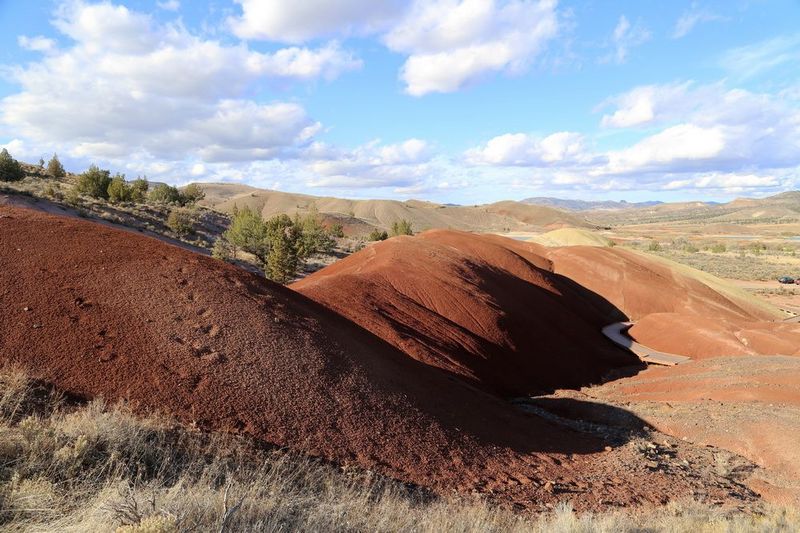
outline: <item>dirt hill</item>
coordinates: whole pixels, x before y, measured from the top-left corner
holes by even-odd
[[[666,500],[708,487],[707,499],[726,497],[730,492],[749,500],[753,494],[703,467],[702,450],[675,444],[676,461],[691,459],[690,477],[683,467],[650,468],[637,443],[578,432],[528,414],[443,372],[414,360],[341,317],[294,292],[219,261],[142,236],[87,222],[18,208],[1,207],[0,216],[0,361],[21,366],[70,394],[127,401],[137,410],[165,412],[202,428],[243,433],[260,440],[347,464],[353,464],[443,493],[473,491],[532,509],[569,498],[579,510]]]
[[[549,247],[572,246],[584,245],[585,246],[598,246],[605,247],[610,246],[611,241],[599,234],[586,229],[574,228],[561,228],[530,238],[529,241],[541,244]]]
[[[609,344],[598,331],[621,314],[603,299],[565,278],[554,273],[542,247],[501,237],[444,230],[433,230],[414,237],[400,237],[376,244],[317,272],[294,284],[293,288],[361,325],[416,359],[460,375],[486,388],[508,395],[521,395],[543,389],[578,386],[598,381],[612,369],[637,363],[636,359]]]
[[[580,215],[542,206],[537,206],[508,201],[493,204],[470,206],[453,206],[413,200],[403,202],[392,200],[353,200],[329,197],[317,197],[308,195],[266,190],[235,184],[202,184],[207,195],[202,204],[224,212],[232,212],[234,205],[241,207],[247,206],[268,217],[283,213],[291,215],[307,212],[313,205],[321,214],[354,219],[366,224],[366,229],[352,225],[352,234],[356,236],[368,233],[374,228],[389,229],[394,222],[404,219],[412,222],[415,232],[435,228],[448,228],[483,232],[521,230],[537,231],[567,226],[574,227],[592,227]]]
[[[618,248],[606,248],[582,246],[548,249],[547,257],[554,263],[554,270],[607,299],[632,320],[636,321],[652,313],[673,313],[739,320],[773,320],[783,316],[777,309],[709,274],[654,256]]]

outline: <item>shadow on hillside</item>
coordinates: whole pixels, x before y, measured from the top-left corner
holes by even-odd
[[[361,344],[374,357],[356,360],[343,353],[343,360],[336,362],[341,376],[345,376],[344,370],[356,365],[363,367],[367,376],[391,380],[403,390],[405,398],[413,407],[436,420],[455,442],[480,444],[489,448],[502,447],[523,455],[531,453],[588,454],[602,451],[608,446],[620,446],[629,439],[617,431],[610,437],[596,431],[588,431],[565,420],[529,410],[525,411],[506,399],[483,388],[457,374],[418,361],[355,323],[322,305],[287,287],[277,286],[276,290],[314,316],[323,317],[327,326],[336,331],[343,345]],[[612,406],[602,406],[603,418],[632,420],[630,425],[640,430],[648,424],[626,411]],[[590,410],[597,409],[597,403],[573,401],[573,405],[586,404],[583,408]]]

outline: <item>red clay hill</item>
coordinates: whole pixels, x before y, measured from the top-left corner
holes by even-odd
[[[600,333],[601,327],[623,317],[610,303],[553,271],[552,263],[544,257],[546,248],[493,235],[479,235],[449,230],[432,230],[413,237],[397,237],[369,247],[295,283],[291,287],[364,327],[419,361],[450,371],[484,388],[505,395],[520,395],[560,387],[577,387],[600,381],[612,369],[637,364],[638,359],[608,342]]]
[[[689,356],[695,359],[732,355],[800,355],[800,324],[781,323],[782,315],[778,310],[710,275],[655,257],[623,249],[576,246],[550,249],[547,256],[553,262],[555,271],[602,295],[637,323],[628,332],[637,341],[655,350]]]
[[[709,275],[651,255],[623,249],[586,246],[572,246],[548,249],[546,256],[553,262],[555,272],[568,277],[583,286],[601,295],[611,302],[634,322],[652,313],[672,313],[738,320],[773,320],[778,317],[774,309]]]
[[[73,218],[60,217],[24,209],[0,206],[0,362],[23,366],[33,374],[72,394],[126,401],[142,411],[160,410],[207,429],[231,431],[335,461],[357,465],[441,492],[476,491],[532,508],[569,498],[579,509],[662,501],[708,487],[708,498],[723,498],[730,492],[751,496],[712,472],[690,477],[648,468],[635,445],[604,450],[606,442],[525,413],[447,373],[413,359],[359,327],[297,293],[225,263],[150,238]],[[482,278],[472,278],[473,299],[481,298],[490,283],[503,284],[504,270],[518,263],[531,263],[527,284],[537,281],[548,294],[534,297],[530,313],[555,326],[552,315],[599,321],[593,307],[582,314],[558,303],[574,292],[548,273],[546,261],[508,255]],[[600,360],[620,365],[626,358],[608,350],[587,358],[593,373],[603,372]],[[495,327],[497,333],[516,327],[511,317],[488,325],[486,339]],[[562,325],[565,341],[576,336],[571,325]],[[426,250],[430,254],[448,254],[446,245]],[[533,295],[535,291],[520,286],[518,296]],[[451,305],[460,305],[455,291],[450,294]],[[545,300],[553,302],[553,313],[542,307]],[[542,365],[541,376],[549,376],[550,365]]]

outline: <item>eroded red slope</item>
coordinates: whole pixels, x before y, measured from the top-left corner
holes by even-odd
[[[17,364],[68,392],[112,401],[123,399],[143,411],[159,410],[208,429],[231,431],[342,463],[351,463],[441,492],[478,492],[537,509],[548,503],[570,498],[578,509],[661,501],[712,485],[708,498],[721,497],[732,491],[751,497],[721,478],[707,479],[708,474],[688,477],[647,467],[636,446],[620,446],[606,452],[605,442],[524,413],[442,371],[416,361],[352,323],[296,293],[224,263],[149,238],[84,221],[15,208],[0,209],[0,362]]]
[[[446,230],[433,230],[414,237],[398,237],[371,246],[295,283],[292,287],[364,327],[420,361],[451,371],[485,388],[507,395],[519,395],[546,389],[580,386],[599,381],[613,369],[637,363],[637,358],[611,345],[600,333],[601,327],[623,316],[604,299],[552,271],[552,265],[540,246],[499,237]]]

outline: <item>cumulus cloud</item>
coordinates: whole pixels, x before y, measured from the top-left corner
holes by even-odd
[[[707,161],[717,159],[723,152],[727,145],[726,133],[722,127],[703,128],[692,124],[680,124],[666,129],[642,140],[626,149],[609,153],[608,167],[602,172],[617,173],[658,169],[668,169],[669,171],[692,170],[705,166]]]
[[[235,0],[242,7],[242,15],[228,18],[228,23],[237,36],[247,39],[258,39],[294,43],[300,43],[314,38],[366,34],[384,29],[390,21],[404,10],[404,2],[399,0],[306,0],[293,2],[252,0]]]
[[[590,157],[586,149],[583,135],[573,132],[558,132],[542,138],[522,133],[500,135],[491,139],[484,145],[467,151],[465,155],[467,161],[472,164],[481,165],[524,166],[545,166],[582,163],[587,162]]]
[[[427,142],[412,138],[400,143],[384,145],[377,140],[351,150],[344,150],[322,143],[314,143],[303,154],[303,158],[308,161],[308,167],[315,175],[306,183],[312,187],[345,188],[375,188],[392,187],[397,189],[417,186],[424,180],[428,178],[431,168],[430,162],[432,154]]]
[[[549,41],[557,35],[559,26],[555,0],[513,0],[503,3],[492,0],[440,0],[436,1],[417,1],[402,21],[383,38],[390,49],[409,55],[400,73],[409,94],[419,96],[435,92],[446,93],[455,91],[486,74],[493,72],[521,72],[541,53]]]
[[[626,62],[631,49],[644,43],[650,40],[651,36],[651,32],[638,21],[633,26],[625,15],[621,15],[612,33],[611,39],[612,53],[602,58],[600,62],[613,62],[621,64]]]
[[[605,101],[603,106],[613,108],[600,119],[604,126],[626,132],[644,134],[639,139],[620,148],[599,152],[590,150],[585,137],[575,133],[560,132],[542,138],[523,134],[509,134],[498,136],[466,152],[466,161],[500,170],[524,167],[529,174],[525,181],[516,176],[517,182],[531,181],[553,187],[586,187],[592,189],[642,190],[715,189],[726,192],[756,189],[768,190],[795,185],[800,161],[800,102],[797,91],[786,90],[773,95],[728,88],[722,83],[700,85],[690,82],[676,83],[638,87]]]
[[[689,9],[685,11],[676,22],[672,36],[675,39],[680,39],[688,34],[700,23],[722,20],[724,18],[707,9],[699,7],[698,3],[693,3]]]
[[[40,61],[11,70],[12,77],[22,89],[0,101],[0,121],[14,134],[40,144],[58,144],[74,155],[87,158],[180,160],[193,157],[208,161],[261,159],[291,154],[307,144],[320,127],[295,103],[259,103],[242,97],[264,81],[330,79],[361,64],[334,42],[315,49],[293,47],[266,54],[254,51],[243,45],[229,45],[195,36],[178,23],[159,24],[148,15],[109,3],[70,2],[61,6],[53,24],[74,42],[58,51],[47,44],[47,53]],[[26,39],[24,45],[43,47]]]
[[[751,92],[741,89],[728,89],[722,84],[696,85],[689,82],[637,88],[610,100],[618,106],[613,113],[605,115],[602,120],[603,125],[618,127],[641,126],[666,128],[627,149],[611,154],[611,171],[639,171],[646,169],[678,170],[684,167],[700,171],[784,168],[800,165],[800,111],[797,100],[788,92],[775,95]]]
[[[686,94],[691,86],[691,82],[656,85],[649,85],[637,87],[626,93],[608,99],[599,108],[611,106],[616,108],[613,113],[604,115],[600,123],[605,127],[624,128],[646,125],[668,116],[674,116],[677,109],[686,106]]]
[[[673,180],[666,183],[662,188],[664,190],[679,190],[716,189],[728,192],[740,192],[749,189],[759,189],[775,187],[780,185],[781,181],[778,177],[770,175],[764,175],[733,173],[710,173],[686,179]]]

